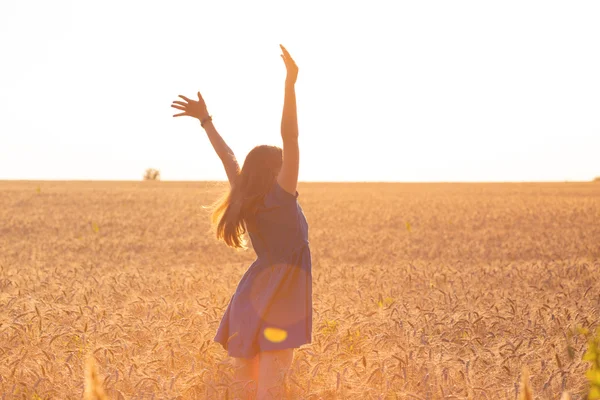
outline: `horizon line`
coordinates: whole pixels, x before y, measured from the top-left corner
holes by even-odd
[[[596,183],[600,182],[600,176],[589,180],[508,180],[504,181],[500,180],[486,181],[462,181],[458,180],[454,181],[449,180],[445,181],[417,181],[385,180],[322,180],[306,180],[298,181],[298,183],[326,183],[330,184],[357,183],[376,183],[381,184],[385,183],[396,184],[485,184],[499,183],[497,184],[516,183]],[[147,182],[180,183],[229,183],[225,180],[154,180],[101,179],[4,179],[0,178],[0,183],[7,182],[13,183],[18,182],[76,182],[101,183],[105,182],[110,183],[132,183]]]

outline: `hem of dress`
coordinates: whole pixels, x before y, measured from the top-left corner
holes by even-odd
[[[311,339],[306,340],[301,343],[297,344],[286,344],[284,347],[247,353],[243,353],[233,354],[228,350],[224,344],[215,338],[214,337],[213,341],[221,345],[225,351],[227,351],[228,356],[236,358],[240,358],[251,359],[261,352],[268,351],[282,350],[289,349],[297,349],[303,346],[309,344],[313,344]]]

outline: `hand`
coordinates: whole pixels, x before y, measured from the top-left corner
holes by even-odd
[[[287,72],[286,80],[286,84],[291,84],[291,85],[295,84],[297,77],[299,68],[298,67],[287,50],[283,45],[279,45],[283,53],[281,56],[285,64]]]
[[[206,105],[199,91],[197,94],[198,98],[198,101],[192,100],[184,96],[180,95],[178,96],[186,102],[178,101],[173,101],[172,107],[176,109],[183,110],[183,112],[178,114],[173,115],[173,117],[186,116],[190,116],[198,119],[201,121],[209,117]]]

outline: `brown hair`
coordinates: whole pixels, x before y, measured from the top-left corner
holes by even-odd
[[[282,164],[282,149],[275,146],[261,145],[252,149],[245,159],[242,169],[231,186],[229,193],[217,203],[212,216],[212,222],[216,227],[216,235],[218,239],[223,239],[228,246],[235,248],[245,248],[245,242],[242,236],[248,231],[254,228],[256,213],[265,196],[274,184]]]

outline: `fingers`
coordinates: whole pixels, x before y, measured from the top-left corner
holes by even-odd
[[[280,47],[285,56],[290,57],[291,59],[291,57],[288,51],[284,46],[280,44]]]
[[[182,95],[178,95],[178,97],[185,101],[173,101],[171,105],[172,108],[183,111],[178,114],[174,114],[173,117],[190,116],[195,113],[196,108],[200,107],[205,109],[205,105],[200,92],[197,91],[198,101],[190,99]]]
[[[280,55],[284,62],[287,68],[288,67],[292,65],[295,65],[294,61],[289,57],[288,57],[283,54]]]
[[[281,49],[283,53],[281,56],[285,64],[286,68],[288,71],[292,70],[293,71],[298,69],[298,68],[295,62],[287,50],[283,45],[280,45]]]
[[[286,59],[291,61],[294,62],[294,61],[289,52],[284,46],[280,44],[280,47],[283,53],[282,57],[283,57],[285,61]]]

